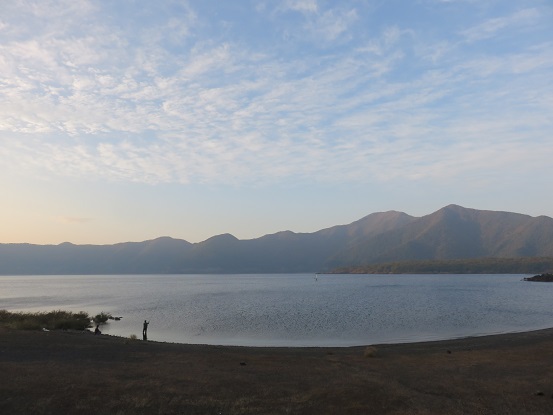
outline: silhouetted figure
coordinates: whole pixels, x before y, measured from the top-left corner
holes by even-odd
[[[95,335],[100,335],[101,333],[101,331],[99,329],[99,324],[97,324],[94,332]]]
[[[149,323],[149,321],[145,320],[144,319],[143,328],[143,340],[147,340],[147,331]]]

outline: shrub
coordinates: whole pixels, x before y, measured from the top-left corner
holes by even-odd
[[[18,330],[37,330],[41,329],[41,325],[40,322],[35,319],[31,317],[27,318],[25,318],[16,320],[11,323],[12,328],[14,328]]]
[[[377,350],[376,348],[372,346],[369,346],[365,348],[364,353],[364,357],[369,358],[375,357],[377,354]]]
[[[89,314],[83,311],[76,313],[59,310],[48,312],[29,313],[19,312],[9,312],[6,310],[0,310],[0,325],[14,329],[25,330],[37,330],[44,328],[50,330],[63,329],[84,330],[91,326]]]
[[[102,311],[101,313],[96,315],[93,319],[94,323],[98,324],[102,324],[106,323],[109,319],[113,319],[113,316],[110,314]]]

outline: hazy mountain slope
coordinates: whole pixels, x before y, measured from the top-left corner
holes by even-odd
[[[228,234],[224,234],[212,237],[200,243],[194,244],[192,248],[186,255],[181,258],[180,263],[184,273],[213,273],[242,272],[236,269],[240,264],[240,241],[232,235]]]
[[[292,272],[307,272],[320,269],[321,265],[325,262],[327,258],[359,238],[373,236],[402,226],[413,218],[403,213],[390,211],[386,212],[374,213],[350,224],[336,226],[318,231],[314,233],[296,233],[288,231],[265,236],[260,238],[244,242],[247,253],[251,253],[257,262],[255,265],[262,263],[270,265],[271,272],[287,272],[283,270],[288,268]]]
[[[360,238],[374,236],[403,226],[417,219],[402,212],[392,211],[382,212],[373,213],[347,225],[340,225],[318,231],[313,234],[314,236],[326,238],[330,237],[354,240]]]
[[[5,275],[12,274],[87,274],[154,273],[173,272],[176,264],[184,252],[191,248],[192,244],[185,241],[169,238],[159,238],[151,241],[122,243],[111,245],[76,245],[69,243],[57,245],[7,244],[0,244],[0,273]]]
[[[509,237],[505,237],[497,248],[498,256],[502,257],[517,256],[553,256],[553,219],[544,216],[538,217],[530,217],[527,221],[516,228]]]
[[[338,266],[409,260],[453,259],[492,257],[553,256],[553,219],[546,217],[535,218],[525,215],[505,212],[482,211],[453,205],[449,205],[429,215],[414,220],[402,227],[365,239],[335,255],[326,264],[331,267]]]
[[[399,212],[383,212],[369,215],[348,225],[340,225],[318,231],[314,233],[296,233],[289,231],[284,231],[249,240],[240,240],[229,234],[216,236],[195,245],[182,260],[182,268],[187,272],[237,273],[260,272],[278,273],[283,272],[312,272],[319,269],[326,259],[346,245],[360,237],[375,235],[403,225],[414,218]]]
[[[428,215],[418,218],[394,211],[374,213],[350,224],[335,226],[312,233],[297,233],[285,231],[248,240],[240,240],[229,234],[215,236],[200,243],[192,244],[186,241],[164,237],[142,242],[132,242],[109,245],[76,245],[69,243],[57,245],[0,244],[0,274],[109,274],[132,273],[282,273],[324,271],[339,267],[402,261],[433,260],[445,260],[475,258],[553,257],[553,219],[544,216],[536,217],[514,213],[476,210],[450,205]]]
[[[112,272],[121,273],[168,273],[179,272],[178,270],[181,265],[181,258],[188,252],[193,249],[194,245],[186,241],[167,237],[156,238],[156,239],[143,242],[130,242],[113,245],[115,249],[109,251],[109,256],[106,257],[105,264],[110,266],[115,270],[119,270]]]
[[[354,245],[347,247],[330,259],[327,263],[329,267],[391,261],[439,258],[448,257],[449,252],[458,249],[454,256],[462,258],[471,255],[475,245],[476,231],[473,226],[467,226],[446,208],[432,214],[412,221],[403,226],[380,234],[359,240]]]

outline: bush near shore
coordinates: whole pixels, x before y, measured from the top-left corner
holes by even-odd
[[[0,310],[0,326],[20,330],[38,330],[42,329],[53,330],[84,330],[91,327],[91,318],[87,313],[82,311],[75,313],[67,311],[57,310],[46,312],[29,313],[21,312],[10,312],[6,310]]]

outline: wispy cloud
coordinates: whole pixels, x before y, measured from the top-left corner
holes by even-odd
[[[454,32],[447,40],[426,35],[404,23],[382,25],[362,33],[353,29],[365,15],[355,2],[341,8],[325,8],[320,2],[304,0],[284,2],[286,8],[302,16],[294,46],[299,51],[283,59],[274,49],[253,46],[235,38],[194,38],[204,25],[201,13],[187,8],[179,15],[167,15],[141,30],[126,31],[113,26],[94,2],[64,8],[32,1],[28,18],[17,8],[0,28],[0,157],[4,164],[38,173],[51,172],[61,176],[96,177],[108,180],[153,183],[268,183],[292,178],[305,181],[385,181],[401,177],[410,180],[429,178],[438,180],[469,171],[510,166],[518,153],[518,165],[528,162],[543,164],[548,151],[536,137],[550,137],[552,100],[544,85],[552,84],[553,45],[543,38],[503,53],[474,54],[455,42]],[[467,42],[483,42],[503,31],[526,27],[539,18],[539,11],[531,8],[483,20],[459,32]],[[305,41],[329,46],[301,53]],[[85,30],[75,31],[76,21],[90,21]],[[41,26],[30,28],[37,16],[44,16]],[[279,19],[268,11],[261,10],[269,19]],[[535,160],[536,151],[545,158]]]
[[[283,10],[291,10],[298,11],[306,13],[317,13],[318,7],[317,0],[287,0],[279,7]]]
[[[307,22],[306,25],[308,32],[314,39],[319,39],[326,42],[333,42],[346,33],[352,24],[358,17],[355,9],[349,10],[329,10],[318,16],[314,19]]]
[[[462,31],[461,34],[468,42],[472,42],[492,37],[501,31],[514,26],[522,26],[520,25],[531,26],[540,16],[540,12],[534,8],[520,10],[508,16],[492,18]]]

